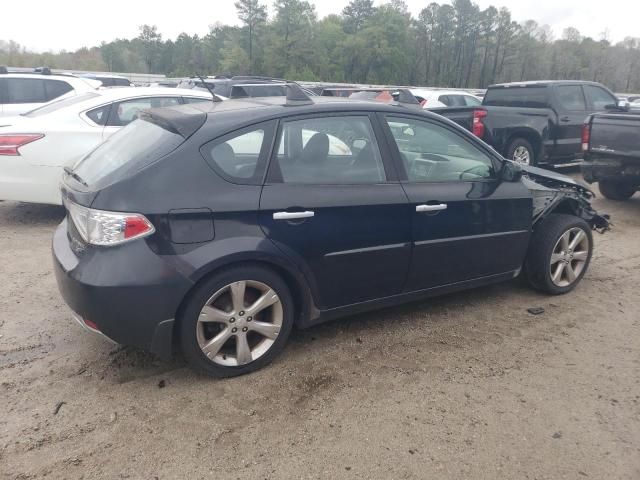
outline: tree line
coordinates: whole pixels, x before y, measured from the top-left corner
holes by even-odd
[[[429,3],[414,17],[403,0],[393,0],[375,7],[372,0],[351,0],[340,13],[319,18],[312,3],[304,0],[274,0],[272,17],[268,17],[266,5],[259,0],[238,0],[235,4],[240,22],[239,26],[214,23],[205,36],[182,33],[174,40],[164,38],[154,25],[143,25],[135,39],[118,39],[72,52],[36,53],[28,51],[15,42],[0,40],[0,64],[15,66],[49,66],[55,68],[125,72],[158,73],[172,77],[219,74],[257,74],[297,80],[469,88],[481,88],[493,83],[542,79],[577,79],[598,81],[619,92],[640,92],[640,38],[628,38],[615,44],[608,40],[606,32],[598,39],[582,36],[576,28],[565,28],[560,38],[555,38],[549,26],[539,24],[532,20],[517,23],[507,8],[490,7],[482,9],[470,0],[455,0],[450,4]]]

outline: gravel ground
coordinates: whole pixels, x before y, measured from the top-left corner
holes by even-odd
[[[63,215],[59,208],[0,202],[0,385],[2,412],[0,419],[0,479],[53,478],[177,478],[300,479],[304,478],[439,479],[639,479],[640,475],[640,275],[640,199],[640,195],[623,204],[597,199],[595,208],[613,214],[614,231],[596,238],[595,258],[586,277],[574,293],[554,298],[535,293],[518,281],[344,319],[293,334],[289,346],[273,365],[252,375],[218,382],[192,373],[181,360],[166,363],[140,351],[118,347],[85,332],[71,322],[70,313],[58,294],[51,268],[50,236]],[[528,314],[528,307],[544,307],[542,315]]]

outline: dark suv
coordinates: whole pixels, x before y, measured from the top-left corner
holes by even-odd
[[[306,96],[293,85],[287,98],[245,99],[149,110],[109,139],[64,176],[62,190],[67,217],[56,231],[53,243],[56,277],[63,296],[83,326],[120,342],[168,355],[177,344],[193,367],[212,376],[232,376],[255,370],[270,362],[283,347],[293,326],[305,327],[343,315],[515,278],[524,266],[531,285],[554,295],[571,291],[586,272],[593,251],[592,229],[606,229],[608,221],[590,208],[590,192],[566,177],[531,168],[524,179],[520,167],[503,159],[473,135],[440,116],[402,105]]]

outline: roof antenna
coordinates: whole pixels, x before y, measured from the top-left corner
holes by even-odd
[[[310,105],[314,103],[312,99],[305,93],[297,83],[291,82],[286,84],[286,106],[297,106]]]
[[[222,101],[222,99],[216,95],[215,95],[213,91],[204,79],[198,72],[196,76],[200,79],[203,84],[203,85],[209,92],[212,96],[212,102],[216,103]]]
[[[411,93],[409,89],[404,88],[398,90],[398,94],[397,103],[404,105],[408,107],[421,107],[420,103],[415,96]]]

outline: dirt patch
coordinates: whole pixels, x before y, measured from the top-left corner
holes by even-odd
[[[50,238],[63,213],[61,209],[0,202],[0,391],[3,413],[0,417],[0,478],[195,478],[283,479],[320,478],[627,479],[640,479],[640,299],[636,292],[640,283],[640,195],[623,204],[596,199],[596,208],[611,214],[616,227],[607,236],[596,235],[596,251],[592,265],[581,286],[569,296],[549,297],[535,293],[517,281],[344,319],[293,334],[289,347],[273,365],[248,377],[217,381],[194,374],[179,360],[166,363],[138,350],[114,346],[77,328],[58,294],[51,270]],[[545,310],[535,315],[527,311],[531,307]]]

